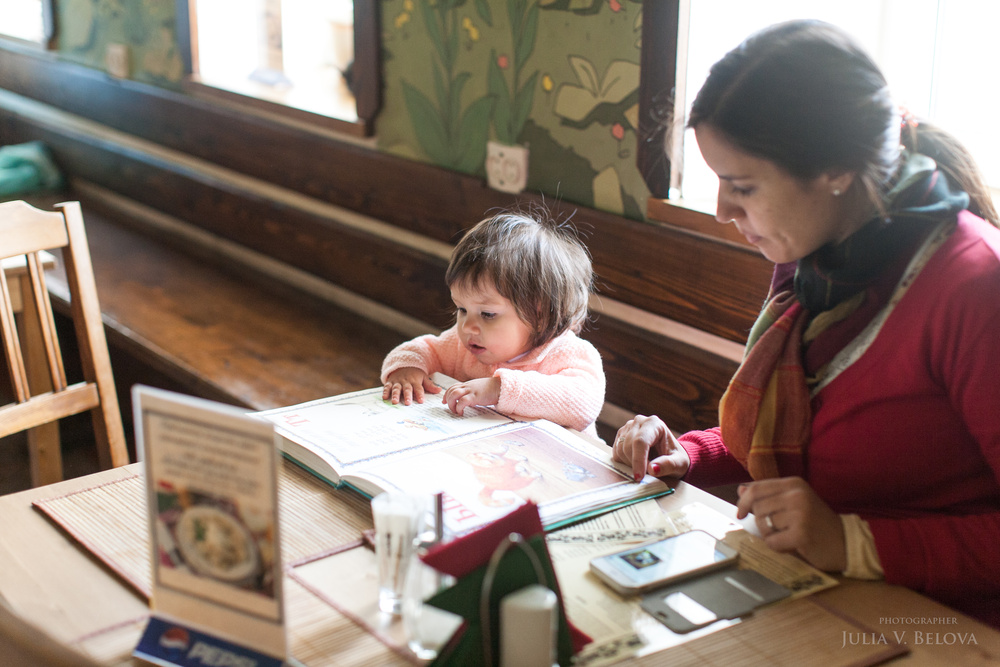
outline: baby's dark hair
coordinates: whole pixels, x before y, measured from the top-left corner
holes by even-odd
[[[546,343],[567,330],[579,333],[587,317],[589,297],[593,289],[594,279],[591,259],[575,228],[567,221],[557,222],[545,208],[536,207],[528,213],[506,211],[482,220],[466,232],[454,250],[446,275],[446,283],[450,287],[458,283],[474,288],[489,280],[498,293],[512,304],[521,320],[530,326],[533,332],[531,347],[537,347]]]

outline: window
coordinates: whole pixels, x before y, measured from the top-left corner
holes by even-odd
[[[378,32],[375,11],[377,0],[192,0],[177,0],[182,31],[186,24],[190,59],[186,66],[195,91],[251,105],[344,130],[368,133],[377,108]]]
[[[3,35],[27,41],[46,45],[51,38],[53,33],[52,9],[51,0],[5,0],[2,11],[3,19],[0,23],[0,31]]]
[[[877,60],[900,104],[949,131],[970,149],[994,190],[1000,190],[1000,135],[992,118],[1000,98],[1000,90],[989,78],[1000,69],[1000,52],[995,49],[995,31],[1000,22],[1000,3],[985,3],[974,0],[842,0],[836,4],[823,0],[773,0],[750,3],[739,0],[682,0],[671,4],[679,42],[675,111],[684,113],[707,75],[709,67],[752,32],[773,23],[796,18],[818,18],[841,26],[853,34]],[[682,141],[676,142],[669,191],[653,189],[655,196],[681,200],[685,206],[714,213],[718,180],[703,162],[691,131],[684,131]]]

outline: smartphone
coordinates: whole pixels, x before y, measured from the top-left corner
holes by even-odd
[[[670,583],[734,564],[738,558],[738,552],[702,530],[694,530],[619,552],[594,558],[590,562],[590,570],[605,583],[620,594],[628,596],[652,590]]]

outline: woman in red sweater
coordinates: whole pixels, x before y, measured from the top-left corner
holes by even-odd
[[[689,120],[704,158],[720,179],[716,219],[733,224],[776,266],[768,299],[749,336],[743,362],[720,402],[720,427],[674,437],[658,417],[636,416],[617,433],[613,455],[636,472],[683,479],[703,487],[740,481],[738,515],[752,514],[767,544],[778,551],[794,552],[821,569],[908,586],[1000,628],[1000,569],[994,565],[1000,527],[1000,229],[989,191],[966,150],[951,136],[897,110],[881,73],[866,53],[838,28],[813,20],[775,25],[751,37],[716,63],[692,106]]]

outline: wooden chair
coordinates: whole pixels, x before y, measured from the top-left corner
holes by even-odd
[[[41,211],[22,201],[0,203],[0,260],[18,256],[25,256],[27,273],[20,290],[11,291],[4,271],[0,271],[0,330],[13,401],[0,407],[0,438],[52,424],[66,417],[87,411],[91,412],[100,463],[105,468],[126,465],[129,460],[80,205],[76,202],[58,204],[55,211]],[[41,251],[61,251],[84,380],[68,386],[49,296],[39,255]],[[62,477],[61,458],[56,439],[55,451],[32,452],[32,480],[35,485],[56,481]],[[21,310],[21,332],[19,336],[14,315],[15,310]],[[28,348],[35,353],[26,361]]]

